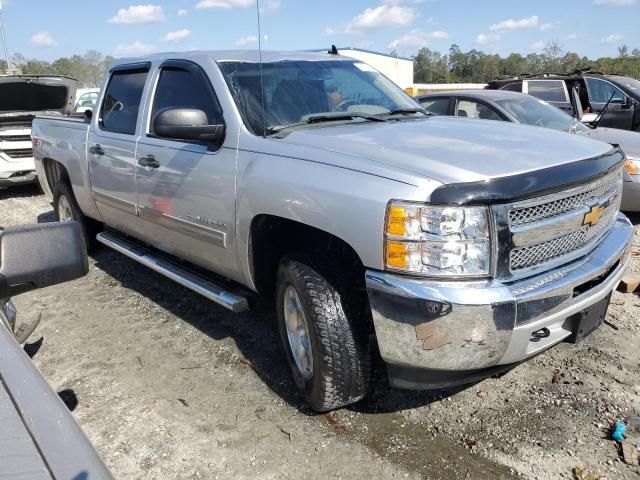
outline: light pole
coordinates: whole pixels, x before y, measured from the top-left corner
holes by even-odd
[[[0,33],[2,40],[4,52],[5,57],[7,65],[7,73],[11,75],[12,71],[7,45],[3,23],[2,16],[2,5],[0,1]]]

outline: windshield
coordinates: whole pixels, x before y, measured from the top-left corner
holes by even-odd
[[[262,112],[262,95],[260,87],[260,63],[221,62],[220,66],[238,107],[249,128],[256,134],[273,132],[279,127],[303,122],[311,116],[343,112],[347,114],[373,115],[384,114],[399,110],[423,108],[397,86],[367,64],[355,61],[333,60],[329,61],[282,61],[261,64],[264,88],[264,116]],[[355,122],[363,118],[354,118]]]
[[[640,94],[640,81],[637,80],[629,77],[622,77],[619,76],[615,77],[611,77],[615,80],[620,84],[624,85],[624,86],[638,94]]]
[[[530,96],[523,95],[516,98],[508,98],[496,100],[497,103],[515,117],[519,123],[530,125],[539,126],[564,131],[569,131],[573,122],[577,123],[577,131],[583,131],[588,129],[584,124],[577,122],[569,115],[555,107],[544,101]]]

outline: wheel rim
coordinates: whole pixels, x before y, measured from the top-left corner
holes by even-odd
[[[303,307],[296,289],[292,286],[288,286],[284,293],[283,302],[285,322],[290,349],[297,369],[306,380],[313,376],[313,362],[312,349],[307,319]]]
[[[58,211],[59,221],[62,222],[70,221],[74,219],[72,210],[71,205],[68,199],[65,195],[61,195],[58,199]]]

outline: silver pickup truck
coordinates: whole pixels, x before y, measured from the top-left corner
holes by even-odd
[[[91,120],[36,117],[33,126],[34,153],[42,188],[51,197],[58,220],[73,219],[83,223],[88,242],[99,241],[233,311],[249,309],[255,292],[275,298],[280,335],[295,382],[312,408],[323,411],[356,402],[367,394],[373,354],[379,350],[393,387],[434,388],[470,382],[507,369],[564,340],[578,342],[603,322],[610,296],[626,268],[630,254],[631,224],[619,211],[624,154],[604,143],[539,128],[432,116],[381,74],[362,62],[333,54],[264,52],[260,62],[257,52],[188,52],[119,60],[109,71]]]

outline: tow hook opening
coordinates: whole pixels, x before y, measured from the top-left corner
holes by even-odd
[[[549,329],[545,327],[545,328],[540,329],[533,332],[532,331],[531,338],[530,342],[538,342],[542,339],[547,338],[551,335],[551,333]]]

